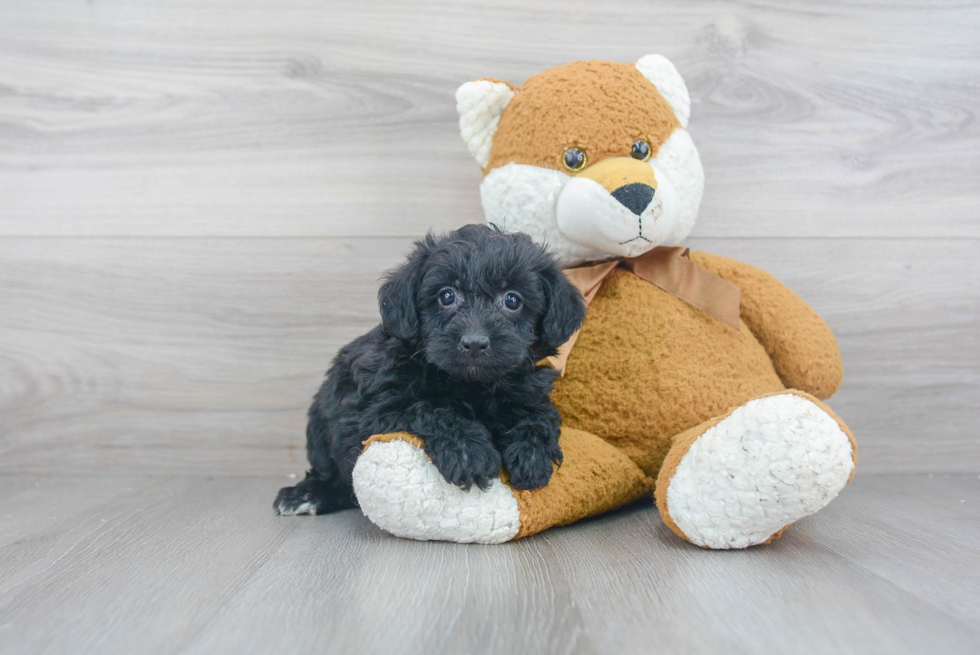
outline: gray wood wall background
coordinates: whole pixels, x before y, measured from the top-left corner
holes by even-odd
[[[0,5],[0,472],[285,473],[303,469],[305,409],[336,349],[377,322],[376,282],[420,234],[482,220],[478,190],[481,174],[458,137],[453,92],[464,80],[491,75],[517,83],[545,68],[580,59],[631,61],[653,51],[669,56],[686,78],[692,95],[691,131],[703,157],[708,187],[690,246],[732,256],[767,269],[796,290],[828,320],[843,346],[847,378],[831,403],[858,435],[862,472],[979,472],[980,465],[980,6],[975,2],[593,2],[582,0],[339,3],[308,0],[159,0],[152,2],[5,2]]]

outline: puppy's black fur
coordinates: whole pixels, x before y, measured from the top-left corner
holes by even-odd
[[[522,234],[506,234],[491,225],[471,225],[437,238],[431,234],[417,243],[406,263],[389,273],[378,295],[383,324],[343,348],[337,355],[309,411],[307,451],[311,469],[302,483],[281,490],[273,506],[279,514],[325,513],[356,506],[350,477],[364,440],[375,434],[404,431],[423,438],[425,451],[446,480],[465,489],[488,487],[504,466],[515,489],[532,489],[546,485],[562,456],[558,443],[560,416],[548,397],[557,372],[535,363],[551,354],[577,330],[585,317],[585,302],[544,248]]]

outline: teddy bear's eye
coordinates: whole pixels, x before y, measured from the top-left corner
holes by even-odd
[[[634,142],[631,151],[630,156],[638,160],[645,161],[650,157],[651,150],[649,145],[644,139],[639,139]]]
[[[562,159],[564,167],[570,171],[577,171],[582,169],[587,164],[588,158],[586,152],[576,147],[564,148]]]

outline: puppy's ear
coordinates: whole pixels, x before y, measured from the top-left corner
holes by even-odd
[[[557,265],[553,264],[544,271],[543,275],[547,307],[540,323],[538,346],[543,356],[550,356],[579,329],[586,316],[586,306],[582,294],[567,278]]]
[[[379,307],[384,327],[392,335],[403,340],[411,341],[417,338],[420,324],[417,297],[425,263],[435,244],[434,236],[430,233],[422,240],[415,242],[415,249],[404,264],[388,272],[378,294]]]

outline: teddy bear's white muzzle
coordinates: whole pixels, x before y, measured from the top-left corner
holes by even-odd
[[[643,209],[638,205],[644,201],[643,193],[615,192],[611,193],[598,183],[588,178],[574,177],[567,182],[558,197],[556,208],[557,227],[566,238],[580,245],[621,256],[636,257],[661,244],[670,233],[673,227],[669,212],[665,211],[674,189],[667,183],[660,183]]]

